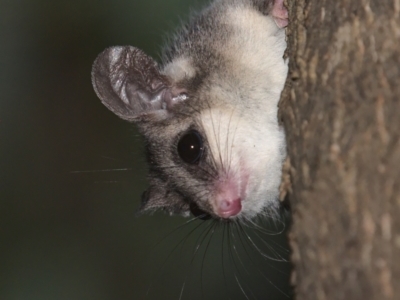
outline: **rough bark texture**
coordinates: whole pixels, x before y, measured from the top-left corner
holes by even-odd
[[[290,19],[288,42],[290,62],[290,72],[280,111],[287,135],[292,187],[289,195],[293,211],[293,224],[291,238],[295,270],[293,277],[297,299],[352,299],[400,299],[400,62],[400,0],[353,0],[322,1],[288,0]]]

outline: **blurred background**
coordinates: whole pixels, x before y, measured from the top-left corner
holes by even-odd
[[[165,37],[183,20],[187,19],[190,10],[204,6],[205,1],[171,0],[82,0],[78,1],[22,0],[0,0],[0,291],[0,300],[74,299],[205,299],[291,299],[292,292],[289,283],[291,263],[281,261],[290,258],[284,230],[288,226],[280,222],[263,223],[263,231],[249,230],[247,237],[241,228],[230,233],[221,225],[211,226],[212,222],[192,222],[180,217],[170,217],[160,213],[149,216],[135,217],[141,194],[146,188],[146,170],[141,139],[132,125],[119,119],[104,107],[93,92],[90,76],[93,61],[102,50],[111,45],[135,45],[157,59]]]

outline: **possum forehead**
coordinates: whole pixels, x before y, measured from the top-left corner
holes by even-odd
[[[247,83],[251,85],[268,84],[269,88],[280,92],[287,73],[287,65],[283,59],[283,54],[286,47],[285,36],[285,31],[277,27],[272,17],[263,15],[259,12],[249,8],[239,8],[235,7],[228,10],[225,17],[226,24],[233,29],[233,33],[225,45],[219,49],[230,62],[230,71],[238,76]]]

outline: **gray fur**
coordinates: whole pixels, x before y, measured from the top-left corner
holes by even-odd
[[[188,214],[191,202],[212,217],[217,217],[209,200],[214,194],[213,188],[221,173],[228,172],[221,159],[213,151],[203,123],[203,113],[217,108],[222,111],[232,111],[235,120],[248,120],[245,125],[258,136],[265,136],[267,129],[272,132],[271,142],[276,140],[277,155],[271,172],[276,176],[280,176],[280,166],[285,154],[283,131],[277,126],[276,107],[282,87],[274,87],[275,76],[266,77],[264,85],[253,79],[264,75],[265,70],[255,71],[245,65],[246,60],[242,61],[237,59],[230,49],[235,49],[235,40],[243,38],[231,21],[229,13],[244,10],[253,11],[266,18],[272,7],[274,1],[226,0],[216,0],[196,16],[173,37],[169,46],[164,49],[160,68],[154,60],[136,48],[130,46],[109,48],[99,55],[93,66],[92,81],[97,95],[108,108],[120,117],[136,124],[144,136],[146,144],[150,187],[143,195],[141,211],[152,211],[160,208],[172,213]],[[203,138],[204,150],[201,163],[194,165],[183,163],[176,150],[180,138],[191,129],[197,130]],[[268,191],[265,197],[267,203],[258,205],[261,209],[276,208],[276,183],[273,192]],[[266,99],[275,99],[273,104],[265,104],[264,96],[259,97],[264,94]],[[232,124],[229,130],[231,135],[238,125]],[[251,217],[256,214],[251,210],[243,217]],[[274,45],[261,45],[275,51]],[[218,119],[213,129],[218,130]],[[261,47],[256,41],[254,48]],[[276,34],[282,35],[276,27]],[[256,127],[259,122],[264,127]]]

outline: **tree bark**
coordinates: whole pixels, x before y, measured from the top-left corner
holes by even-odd
[[[287,134],[288,154],[291,164],[290,173],[292,186],[289,194],[293,215],[293,223],[290,238],[293,251],[292,258],[295,270],[292,279],[295,286],[296,299],[344,299],[348,300],[367,299],[400,299],[400,63],[400,0],[351,0],[323,1],[289,0],[290,24],[288,30],[288,51],[290,71],[280,108],[281,117]]]

